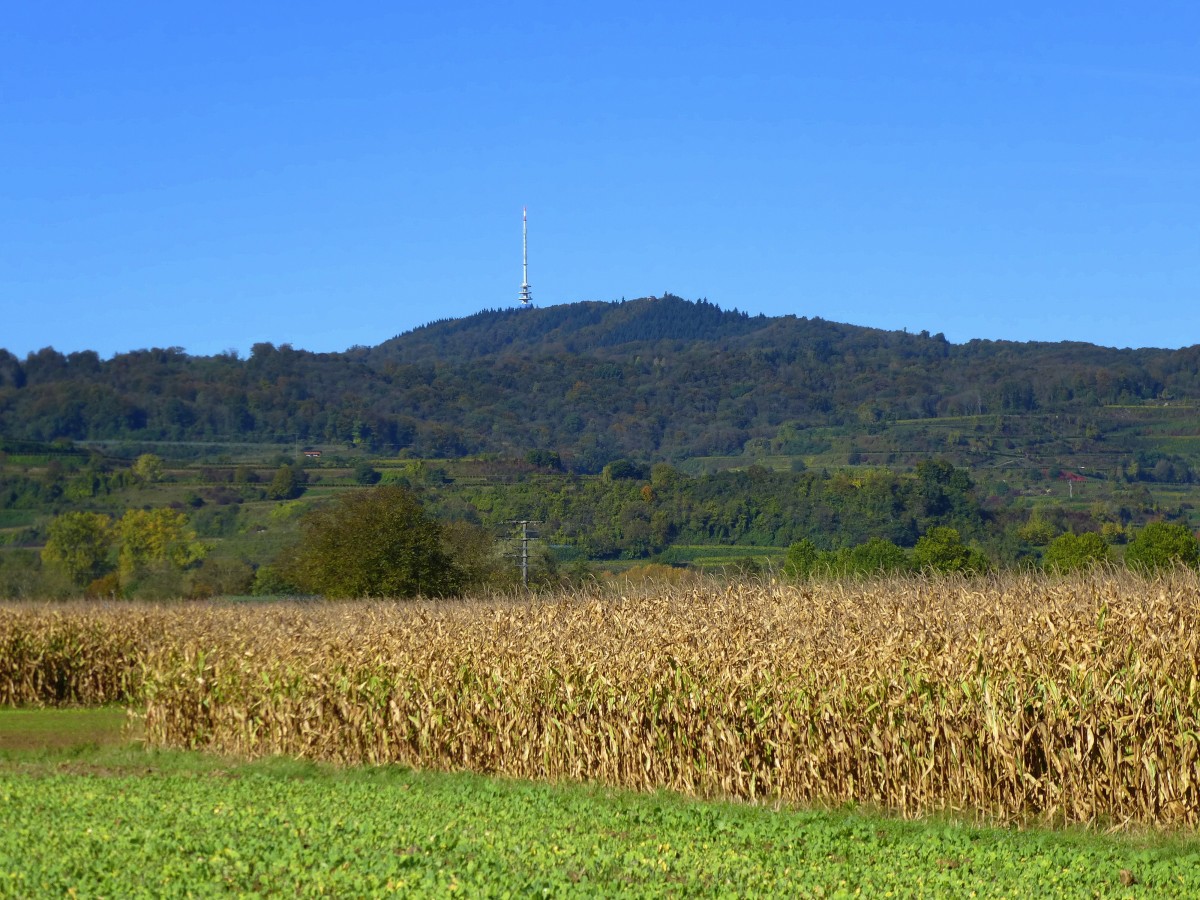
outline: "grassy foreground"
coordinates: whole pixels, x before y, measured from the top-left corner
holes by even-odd
[[[1181,838],[976,828],[939,821],[907,822],[844,811],[800,811],[574,785],[550,785],[465,774],[420,773],[397,767],[339,769],[280,757],[246,763],[195,753],[147,750],[135,743],[113,743],[113,716],[100,709],[84,745],[34,750],[31,736],[23,748],[0,751],[0,896],[378,896],[641,896],[1008,896],[1183,896],[1200,894],[1200,846]],[[50,732],[64,711],[0,711],[0,734]],[[87,711],[65,711],[72,733],[86,732]]]
[[[40,750],[116,744],[127,738],[124,728],[128,720],[126,712],[116,707],[99,708],[29,709],[0,709],[0,751]]]

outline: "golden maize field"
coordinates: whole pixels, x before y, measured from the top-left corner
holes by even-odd
[[[336,602],[0,605],[0,704],[126,702],[142,713],[149,743],[245,755],[289,754],[343,763],[392,763],[440,769],[468,769],[525,778],[591,780],[626,787],[806,804],[863,803],[910,815],[946,810],[1000,821],[1195,826],[1200,819],[1200,578],[1185,570],[1150,580],[1117,570],[1063,578],[1010,574],[987,579],[915,578],[853,582],[702,584],[588,591],[545,598],[452,602]]]

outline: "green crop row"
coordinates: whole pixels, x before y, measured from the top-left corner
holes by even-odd
[[[582,786],[550,786],[467,775],[425,774],[392,768],[340,772],[288,762],[145,775],[12,774],[0,759],[0,867],[0,897],[55,896],[381,896],[674,896],[1195,896],[1200,890],[1200,850],[1172,838],[1147,845],[1134,839],[975,828],[941,822],[900,822],[861,815],[690,801],[662,795],[639,795]],[[173,765],[147,753],[141,771]]]

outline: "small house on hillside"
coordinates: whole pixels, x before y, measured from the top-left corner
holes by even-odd
[[[302,452],[305,458],[318,459],[322,457],[322,451],[318,449],[306,449]]]

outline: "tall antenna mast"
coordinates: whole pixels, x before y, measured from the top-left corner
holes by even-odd
[[[532,304],[531,288],[528,282],[527,236],[527,209],[523,207],[523,280],[520,291],[519,299],[522,304],[527,306]]]

